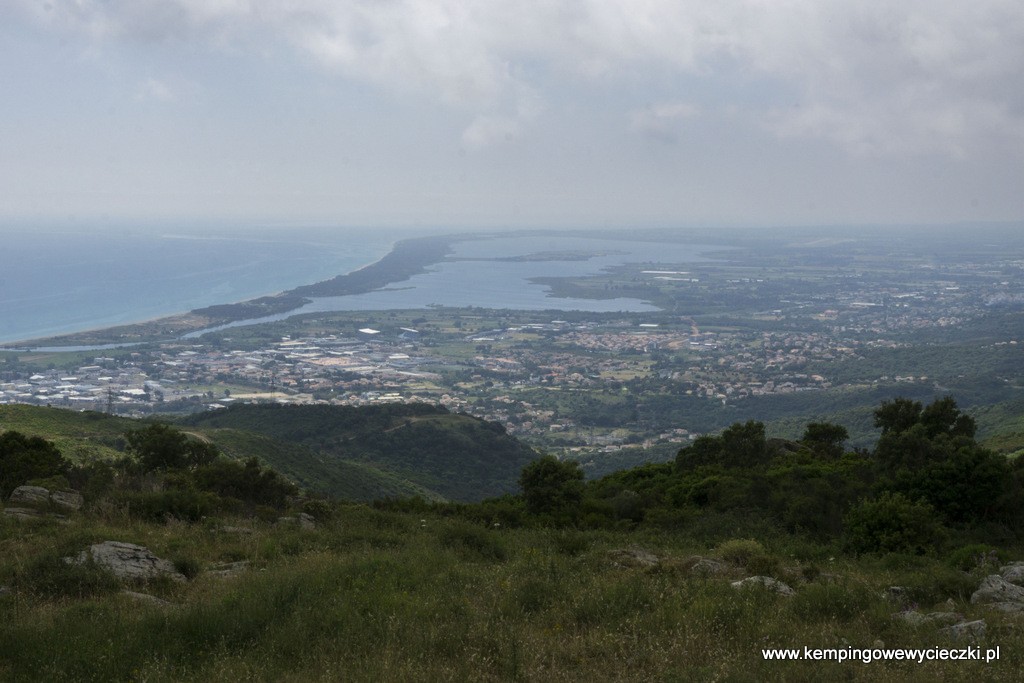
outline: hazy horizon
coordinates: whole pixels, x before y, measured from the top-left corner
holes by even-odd
[[[704,226],[920,225],[1024,220],[1024,101],[1017,86],[1024,76],[1024,7],[1010,0],[842,3],[672,0],[496,3],[479,0],[399,0],[387,3],[257,0],[50,0],[11,0],[0,5],[0,133],[0,224],[47,220],[87,230],[93,223],[174,223],[367,226],[423,230]]]

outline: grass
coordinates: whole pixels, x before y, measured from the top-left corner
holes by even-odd
[[[403,514],[350,504],[339,508],[327,523],[307,533],[250,521],[256,532],[244,536],[220,530],[240,520],[208,520],[195,524],[148,524],[123,518],[114,510],[78,518],[70,526],[0,523],[0,583],[15,589],[0,596],[0,680],[206,681],[215,680],[300,681],[401,681],[817,680],[830,677],[854,681],[1017,680],[1024,640],[1012,617],[983,612],[968,603],[948,564],[931,558],[824,559],[821,573],[799,571],[810,564],[792,558],[800,549],[779,539],[706,546],[682,534],[528,529],[490,529],[458,519]],[[953,598],[956,611],[989,621],[988,646],[1001,645],[1003,660],[988,666],[974,662],[885,663],[768,662],[760,654],[764,647],[872,647],[880,639],[888,647],[951,646],[935,626],[914,628],[893,617],[898,608],[881,597],[885,587],[901,581],[913,588],[923,610],[940,607]],[[170,608],[135,602],[89,574],[85,591],[61,590],[61,580],[73,585],[84,580],[53,569],[53,560],[105,538],[137,542],[191,570],[190,583],[133,586],[174,603]],[[731,589],[727,579],[692,577],[675,561],[696,553],[750,562],[752,557],[771,557],[798,589],[794,598]],[[605,556],[610,549],[640,545],[669,560],[651,569],[615,567]],[[206,572],[212,565],[249,559],[250,569],[225,579]]]

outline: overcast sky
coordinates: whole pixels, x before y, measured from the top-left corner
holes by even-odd
[[[1024,220],[1024,2],[1010,0],[0,0],[0,220],[208,220],[355,225],[494,226],[915,223]]]

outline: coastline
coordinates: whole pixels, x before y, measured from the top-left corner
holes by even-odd
[[[128,324],[89,329],[50,337],[33,338],[0,344],[2,351],[29,351],[43,347],[62,347],[108,345],[133,345],[169,341],[210,327],[297,310],[307,303],[310,297],[340,296],[369,292],[395,282],[399,282],[426,271],[427,267],[442,260],[451,252],[451,247],[455,242],[479,237],[471,234],[450,234],[408,238],[395,241],[384,256],[350,272],[322,281],[269,295],[234,303],[215,305]]]

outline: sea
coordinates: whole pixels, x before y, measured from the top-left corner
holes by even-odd
[[[359,268],[383,257],[397,240],[428,233],[421,232],[288,227],[277,229],[142,229],[5,230],[0,251],[0,344],[146,320],[216,304],[237,302],[324,280]],[[367,294],[318,298],[299,310],[237,324],[276,320],[300,313],[346,310],[380,310],[437,306],[473,306],[524,310],[657,311],[650,303],[631,298],[579,299],[552,296],[549,288],[531,278],[591,275],[623,263],[682,264],[708,260],[704,254],[719,247],[671,242],[637,242],[597,235],[592,237],[527,234],[497,237],[480,235],[455,243],[450,259],[430,266],[427,272]]]

